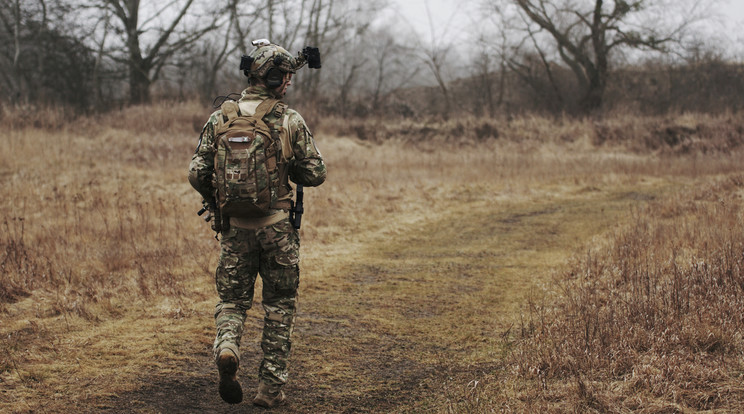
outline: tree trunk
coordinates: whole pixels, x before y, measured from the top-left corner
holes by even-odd
[[[141,59],[137,60],[133,57],[129,71],[130,99],[130,104],[136,105],[137,104],[150,103],[150,85],[151,81],[148,76],[149,70],[145,68]]]
[[[602,65],[596,70],[594,70],[589,73],[589,82],[583,97],[580,102],[580,109],[583,113],[588,114],[598,110],[601,108],[605,91],[607,73],[607,69],[606,65]]]

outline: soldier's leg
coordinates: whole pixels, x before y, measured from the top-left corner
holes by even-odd
[[[215,278],[217,291],[221,301],[216,305],[215,318],[217,333],[213,347],[215,359],[219,356],[222,349],[231,349],[239,359],[239,348],[242,335],[246,312],[252,305],[255,281],[259,267],[259,248],[253,231],[232,227],[229,231],[222,235],[220,256]]]
[[[215,360],[219,374],[219,394],[224,401],[233,404],[242,402],[242,389],[237,377],[240,355],[239,347],[242,335],[246,312],[252,305],[255,280],[259,266],[260,253],[254,232],[233,227],[222,235],[220,256],[215,278],[220,301],[216,306],[215,321],[217,332],[213,348]]]
[[[293,330],[295,318],[298,284],[299,286],[299,238],[297,232],[290,224],[287,219],[258,231],[257,236],[262,245],[263,251],[260,272],[263,283],[263,299],[262,304],[265,311],[264,328],[261,345],[264,355],[259,371],[259,378],[262,384],[259,389],[259,394],[253,403],[264,405],[283,402],[284,397],[279,388],[287,382]]]
[[[295,320],[296,302],[296,293],[289,296],[280,296],[272,298],[268,301],[264,300],[263,305],[265,312],[264,327],[261,345],[264,355],[259,370],[259,379],[268,384],[282,386],[288,381],[289,361],[292,343],[292,334]]]

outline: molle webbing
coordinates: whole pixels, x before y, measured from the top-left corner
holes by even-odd
[[[222,117],[216,127],[215,134],[218,138],[214,141],[216,152],[222,141],[229,148],[228,141],[241,129],[253,137],[258,133],[270,139],[264,141],[264,150],[267,169],[271,171],[276,171],[276,178],[272,179],[272,201],[264,206],[271,209],[282,210],[289,210],[291,206],[291,190],[288,184],[288,161],[289,157],[285,154],[286,148],[291,148],[287,135],[287,131],[283,131],[283,122],[287,105],[276,99],[265,99],[256,105],[256,101],[245,101],[241,102],[227,101],[221,105]],[[237,210],[225,207],[232,212],[225,212],[227,216],[241,215],[238,211],[248,211],[241,207]],[[224,200],[218,197],[218,201]]]

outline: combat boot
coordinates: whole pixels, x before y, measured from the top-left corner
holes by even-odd
[[[227,349],[222,349],[217,359],[217,364],[219,375],[219,394],[224,401],[231,404],[237,404],[241,402],[243,397],[241,386],[237,379],[237,372],[239,364],[238,358],[234,351]]]
[[[269,385],[260,381],[257,396],[253,399],[253,404],[267,408],[273,408],[281,405],[286,402],[286,397],[280,386],[274,385]]]

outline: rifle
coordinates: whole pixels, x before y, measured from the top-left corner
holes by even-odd
[[[218,234],[223,231],[227,231],[229,227],[223,222],[221,213],[215,202],[210,202],[203,199],[202,202],[203,206],[197,213],[198,216],[202,216],[206,211],[208,216],[204,217],[205,222],[210,222],[212,229]],[[217,235],[214,236],[217,238]]]
[[[289,218],[290,222],[295,229],[299,230],[301,225],[302,215],[304,211],[303,206],[303,186],[298,183],[296,188],[297,192],[296,202],[294,201],[290,201],[290,207]]]

